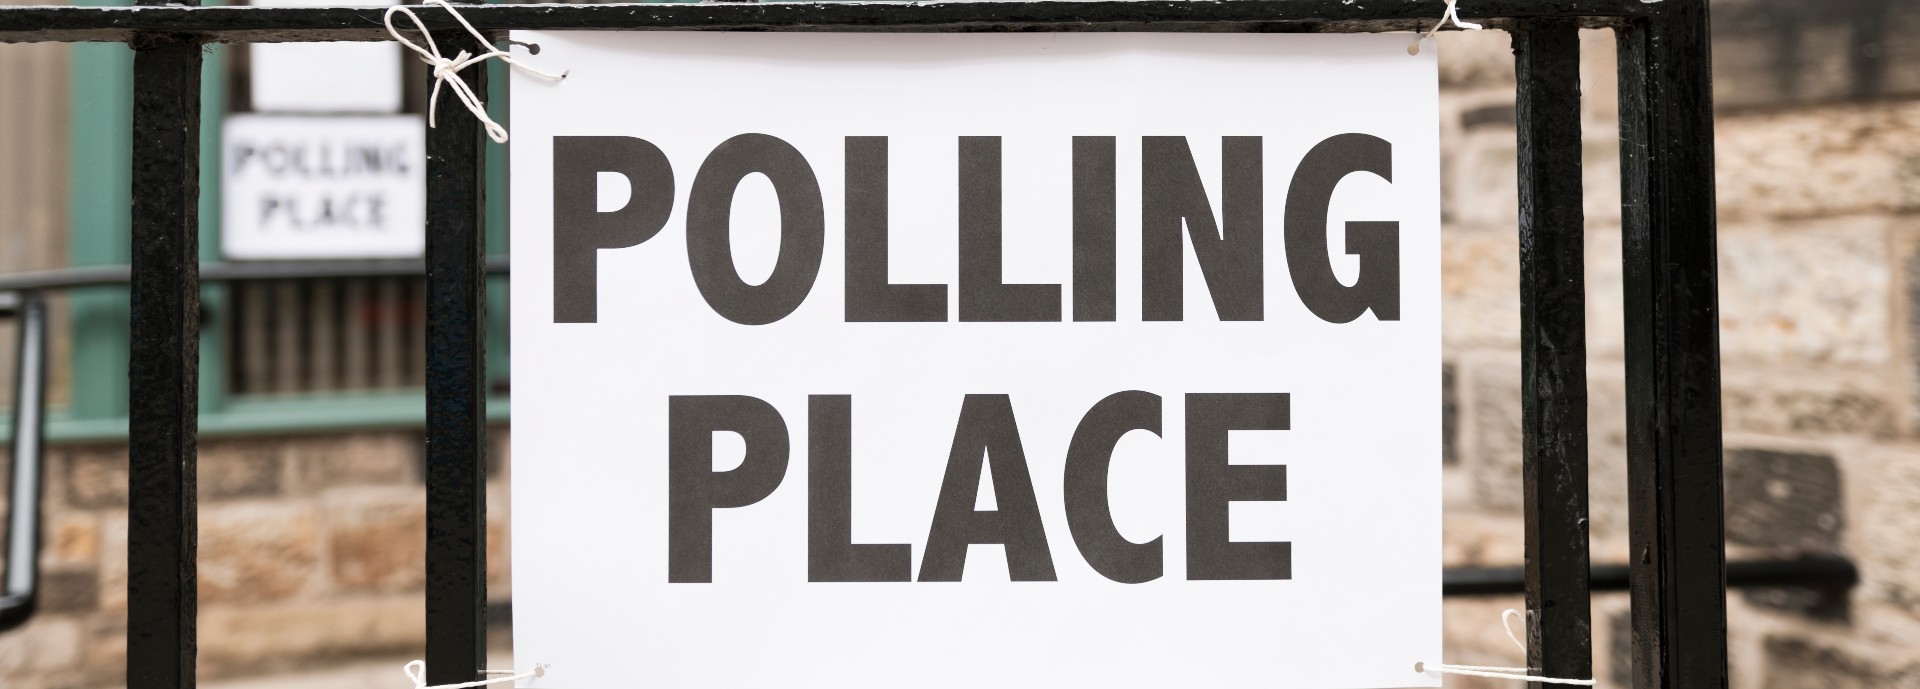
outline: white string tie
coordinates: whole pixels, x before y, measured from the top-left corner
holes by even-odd
[[[497,143],[506,143],[509,137],[506,129],[488,116],[485,105],[466,82],[457,76],[463,70],[492,58],[498,58],[504,63],[542,77],[558,81],[566,78],[567,72],[556,74],[543,71],[518,61],[507,51],[495,49],[475,56],[463,50],[450,59],[441,54],[431,34],[417,15],[404,4],[388,7],[384,16],[385,26],[393,38],[417,54],[422,62],[432,66],[435,80],[428,111],[430,128],[435,126],[435,115],[442,84],[446,84],[467,109],[483,124],[489,137]],[[423,5],[439,5],[455,18],[481,45],[493,45],[479,32],[446,0],[424,0]],[[414,25],[425,41],[424,47],[409,40],[394,26],[394,14],[404,14]]]
[[[1415,673],[1426,673],[1449,674],[1556,684],[1594,686],[1596,682],[1592,679],[1551,678],[1531,675],[1531,669],[1526,667],[1479,666],[1467,665],[1429,664],[1416,661],[1414,667]],[[1526,646],[1515,633],[1512,620],[1521,616],[1520,612],[1514,609],[1507,609],[1502,614],[1503,627],[1508,638],[1522,653],[1526,653]]]
[[[1446,7],[1441,18],[1437,21],[1433,28],[1419,34],[1407,49],[1409,55],[1418,55],[1420,48],[1420,42],[1435,33],[1450,21],[1458,28],[1470,30],[1481,30],[1485,27],[1481,24],[1463,21],[1459,17],[1457,7],[1458,0],[1446,0]]]
[[[501,683],[512,684],[522,679],[536,678],[544,676],[547,665],[537,663],[531,671],[516,673],[512,671],[485,671],[484,674],[499,675],[512,675],[462,683],[427,686],[425,676],[425,664],[423,660],[413,660],[403,665],[403,673],[412,680],[414,689],[463,689]]]

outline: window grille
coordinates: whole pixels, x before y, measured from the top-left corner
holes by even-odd
[[[425,381],[425,280],[416,276],[254,280],[234,283],[230,289],[228,314],[220,334],[227,339],[228,391],[238,395],[292,395],[304,393],[396,390],[421,387]]]

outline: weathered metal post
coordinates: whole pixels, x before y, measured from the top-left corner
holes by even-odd
[[[129,396],[128,683],[142,689],[188,689],[195,686],[197,591],[197,418],[199,338],[198,216],[202,40],[191,34],[135,34],[132,158],[131,297]],[[174,4],[142,0],[143,5]]]
[[[450,684],[478,680],[484,670],[486,645],[486,363],[484,161],[486,135],[480,123],[451,94],[441,94],[435,128],[428,131],[426,260],[427,284],[426,456],[427,512],[426,594],[428,684]],[[491,49],[457,29],[435,37],[445,55],[465,50],[477,55]],[[477,65],[458,75],[478,94],[486,94],[486,67]]]
[[[1626,341],[1626,361],[1634,686],[1638,689],[1711,689],[1727,687],[1726,599],[1712,103],[1707,0],[1667,0],[1654,15],[1631,21],[1618,30]]]
[[[1592,676],[1591,619],[1589,576],[1587,397],[1584,279],[1585,269],[1578,25],[1574,21],[1551,19],[1522,22],[1512,33],[1516,62],[1520,228],[1523,449],[1528,666],[1544,677],[1587,678]]]

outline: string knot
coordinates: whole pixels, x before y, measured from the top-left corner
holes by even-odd
[[[443,80],[455,77],[459,73],[458,63],[470,57],[468,51],[462,51],[452,58],[437,57],[426,61],[433,66],[432,74],[438,80]]]
[[[469,67],[495,58],[515,68],[556,81],[564,79],[568,73],[552,74],[519,62],[507,51],[495,49],[476,55],[463,49],[450,59],[442,55],[423,21],[406,5],[396,5],[388,8],[384,15],[385,26],[394,39],[418,55],[420,60],[432,68],[431,74],[435,79],[428,110],[430,128],[436,126],[437,101],[443,85],[447,86],[476,119],[482,123],[490,138],[497,143],[506,143],[509,138],[507,130],[488,116],[485,105],[467,82],[459,78],[459,73]],[[491,42],[471,25],[447,0],[425,0],[424,5],[437,5],[445,9],[480,45],[490,46]],[[425,42],[424,47],[410,40],[395,27],[394,17],[397,13],[410,20]]]
[[[423,660],[413,660],[403,665],[403,672],[413,683],[414,689],[466,689],[501,683],[512,685],[522,679],[536,678],[544,676],[547,664],[536,664],[531,671],[517,673],[513,671],[484,671],[483,674],[494,675],[510,675],[463,683],[428,686],[425,673],[426,665]]]
[[[1461,20],[1458,13],[1457,4],[1459,0],[1446,0],[1446,6],[1441,17],[1432,28],[1419,34],[1408,46],[1407,51],[1409,55],[1418,55],[1420,48],[1420,42],[1436,32],[1450,21],[1458,28],[1469,30],[1480,30],[1484,28],[1481,24]]]

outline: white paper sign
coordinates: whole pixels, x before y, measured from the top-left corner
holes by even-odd
[[[1433,50],[1409,57],[1404,35],[1044,34],[514,33],[541,46],[540,64],[572,72],[563,84],[516,75],[512,95],[514,429],[512,479],[515,663],[551,667],[525,686],[559,689],[849,687],[1438,687],[1413,664],[1440,662],[1440,294],[1437,82]]]
[[[222,254],[235,260],[286,259],[417,258],[424,252],[425,143],[423,119],[412,115],[338,117],[320,116],[230,115],[223,126],[223,179]]]

